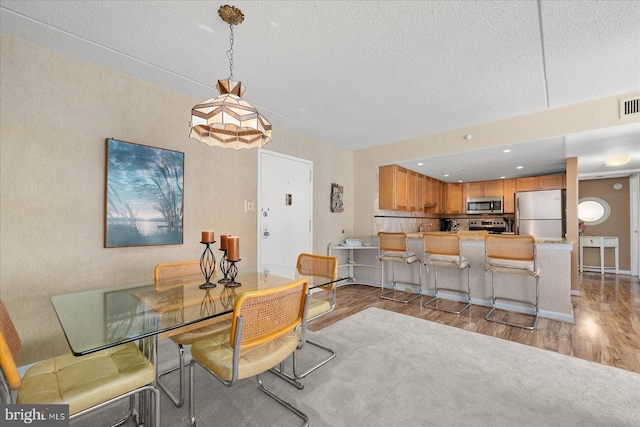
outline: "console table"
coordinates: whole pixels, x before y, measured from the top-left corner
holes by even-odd
[[[381,268],[377,259],[378,251],[379,247],[377,242],[364,242],[359,246],[349,246],[342,242],[333,242],[328,245],[327,251],[327,255],[332,256],[337,256],[339,260],[338,268],[348,268],[350,280],[351,284],[359,283],[368,285],[379,286],[378,280],[372,280],[369,278],[366,280],[357,279],[354,274],[354,268],[374,269],[379,271]],[[362,256],[356,256],[356,253],[360,253]],[[334,253],[337,249],[340,253]],[[379,276],[379,272],[376,272],[376,276]],[[366,252],[367,256],[363,256]],[[343,259],[346,255],[346,260]]]
[[[579,271],[582,272],[584,268],[598,268],[601,274],[605,274],[605,269],[614,269],[616,275],[619,273],[619,238],[616,236],[579,236]],[[595,247],[599,248],[600,264],[599,266],[584,266],[583,249],[586,247]],[[604,255],[605,253],[605,248],[614,248],[615,254],[615,267],[605,267]]]

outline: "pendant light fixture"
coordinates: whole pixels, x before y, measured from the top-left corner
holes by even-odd
[[[233,80],[233,26],[243,22],[244,16],[240,9],[229,5],[224,5],[219,8],[218,12],[222,20],[229,24],[230,30],[230,48],[227,52],[230,68],[230,75],[228,79],[218,80],[216,87],[220,96],[195,105],[192,110],[190,126],[190,138],[196,139],[211,146],[236,149],[257,148],[264,146],[271,140],[271,123],[252,106],[241,98],[244,92],[245,88],[241,82]]]

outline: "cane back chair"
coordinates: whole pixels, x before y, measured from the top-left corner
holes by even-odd
[[[123,424],[134,412],[135,395],[142,393],[154,393],[153,405],[155,409],[155,425],[160,426],[160,393],[153,385],[155,378],[155,367],[141,352],[134,343],[128,343],[86,355],[77,357],[69,353],[39,362],[29,367],[21,379],[15,363],[21,346],[20,338],[4,304],[0,299],[0,374],[2,404],[13,403],[11,390],[17,390],[16,404],[36,405],[65,404],[69,406],[69,419],[72,420],[122,399],[129,398],[130,404],[129,413],[113,426]]]
[[[160,389],[164,391],[177,408],[183,406],[185,398],[184,393],[184,375],[185,367],[184,346],[189,345],[196,341],[207,337],[231,328],[230,315],[216,318],[213,323],[194,329],[189,328],[177,333],[171,331],[171,335],[160,335],[161,339],[166,336],[178,346],[179,365],[158,373],[157,384]],[[155,288],[158,291],[163,291],[184,285],[179,281],[171,281],[182,276],[201,275],[200,260],[195,261],[163,263],[157,264],[154,270]],[[176,397],[165,382],[162,377],[177,370],[179,371],[179,393]]]
[[[191,349],[192,359],[190,363],[190,393],[189,406],[191,425],[196,426],[194,399],[194,370],[197,363],[225,385],[232,386],[240,379],[256,376],[261,390],[279,403],[304,420],[307,426],[309,417],[265,388],[260,375],[280,363],[296,350],[299,340],[295,328],[304,323],[308,305],[308,282],[306,277],[286,285],[266,290],[249,291],[241,295],[235,302],[232,320],[232,326],[230,330],[192,344]]]

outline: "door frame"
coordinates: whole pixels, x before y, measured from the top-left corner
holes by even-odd
[[[262,159],[264,154],[276,156],[281,158],[299,162],[309,165],[311,174],[309,182],[309,252],[312,253],[313,249],[313,207],[314,203],[313,184],[313,161],[265,149],[259,148],[258,151],[258,170],[257,177],[258,185],[256,213],[257,217],[256,225],[257,229],[256,236],[257,240],[256,244],[257,254],[257,263],[262,264],[261,242],[262,240],[262,218],[261,214],[262,210],[262,198],[263,185],[261,177],[262,177]]]

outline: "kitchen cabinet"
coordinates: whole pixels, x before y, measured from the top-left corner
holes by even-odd
[[[464,191],[466,197],[484,197],[484,181],[478,182],[463,183]]]
[[[384,166],[379,168],[379,209],[386,210],[407,210],[408,206],[407,191],[407,170],[396,165]]]
[[[565,188],[565,174],[552,174],[554,175],[538,176],[538,186],[540,190],[563,189]]]
[[[423,195],[423,203],[426,212],[435,213],[439,212],[442,208],[442,203],[440,197],[441,192],[440,187],[442,182],[436,179],[429,177],[423,176],[424,180]]]
[[[503,196],[503,185],[502,180],[493,180],[489,181],[483,181],[464,183],[463,185],[464,191],[464,198],[469,197]]]
[[[463,185],[460,183],[447,183],[444,188],[443,201],[445,205],[444,213],[453,214],[460,214],[464,213],[463,192]]]
[[[412,211],[416,211],[418,208],[418,196],[417,192],[418,182],[418,176],[420,175],[415,172],[407,170],[406,190],[407,194],[407,206],[406,210]]]
[[[489,181],[484,181],[484,196],[503,196],[503,180],[493,180]]]
[[[420,174],[416,174],[417,176],[416,180],[415,199],[415,209],[413,210],[420,211],[424,211],[424,188],[425,179],[424,181],[425,176]]]
[[[516,179],[503,179],[503,206],[504,204],[503,211],[505,213],[515,213],[515,201],[516,183]]]
[[[565,188],[565,174],[552,174],[552,175],[518,178],[516,180],[516,191],[548,190],[553,189],[561,189]]]

